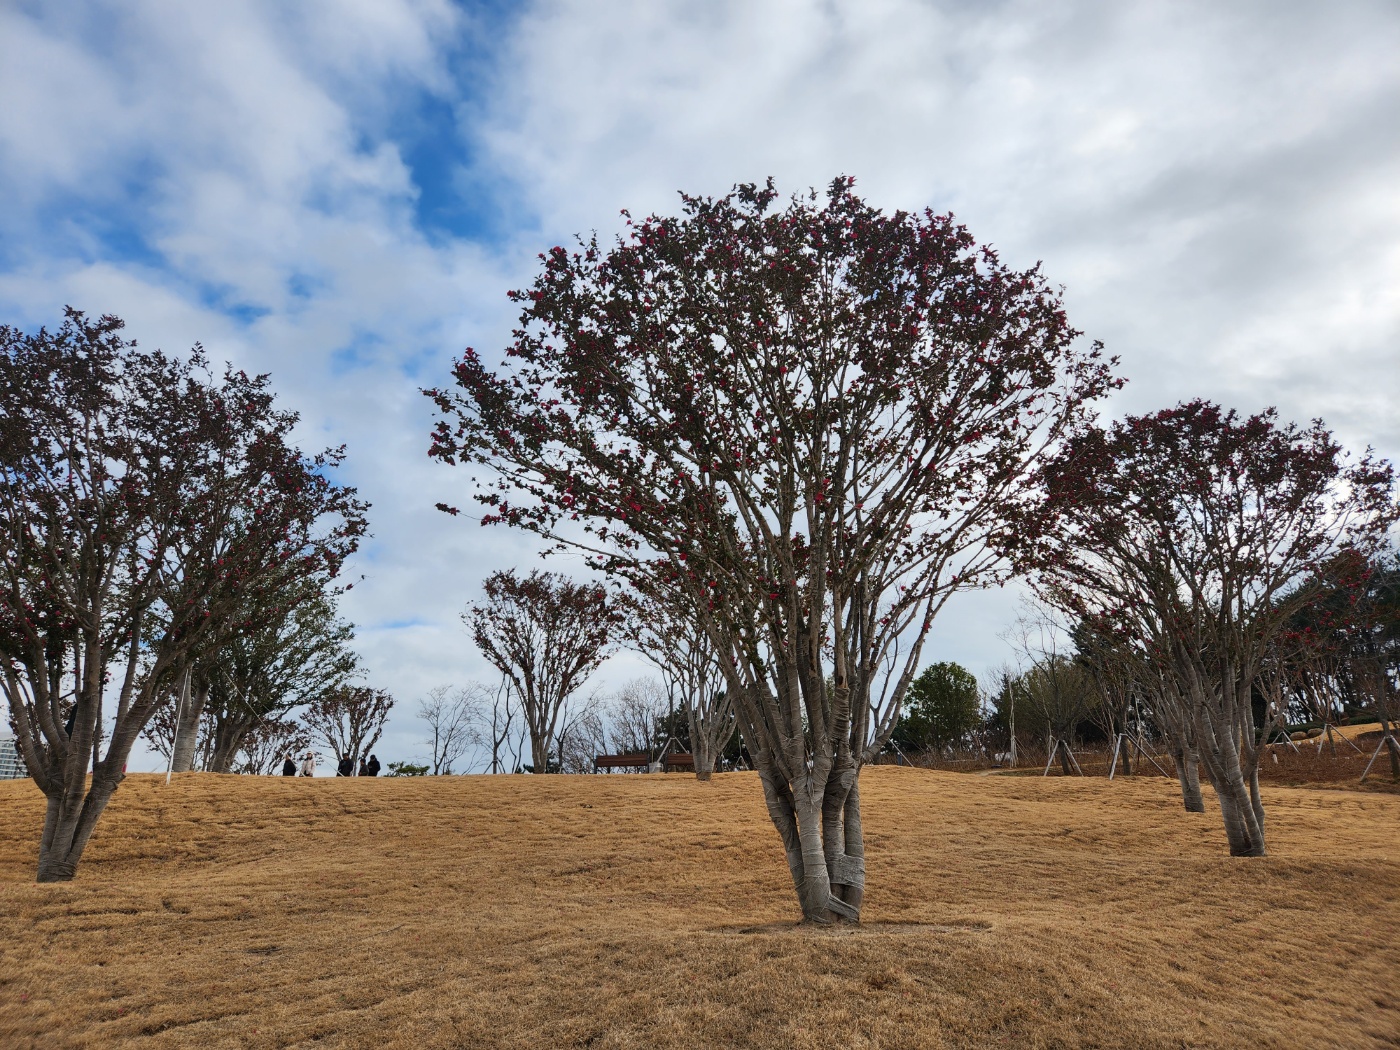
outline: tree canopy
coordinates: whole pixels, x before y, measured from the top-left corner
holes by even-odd
[[[927,751],[961,741],[981,723],[979,687],[975,677],[956,662],[937,662],[926,667],[911,683],[902,716],[895,729],[893,739],[901,748]]]
[[[1005,578],[1002,547],[1030,505],[1028,487],[1038,463],[1089,418],[1089,402],[1116,385],[1098,345],[1084,345],[1037,268],[1014,271],[947,215],[880,211],[859,198],[847,177],[782,204],[773,185],[741,185],[722,198],[682,197],[682,215],[627,219],[627,233],[606,250],[595,238],[541,255],[541,271],[529,288],[511,294],[522,310],[512,341],[498,362],[469,348],[454,369],[454,387],[428,391],[440,413],[429,454],[445,462],[477,464],[475,497],[484,507],[483,523],[505,522],[585,552],[595,566],[622,578],[668,585],[710,635],[786,852],[804,914],[814,921],[857,917],[864,877],[856,774],[889,738],[932,619],[953,591]]]
[[[183,358],[141,349],[121,337],[122,321],[112,316],[93,321],[70,308],[60,329],[31,334],[0,327],[0,401],[6,408],[0,448],[0,678],[25,767],[49,800],[38,865],[40,880],[69,880],[101,813],[120,782],[131,746],[158,706],[170,702],[185,671],[250,625],[247,614],[302,578],[333,578],[365,532],[365,503],[331,479],[343,449],[306,456],[290,441],[297,415],[276,408],[268,379],[229,369],[216,379],[199,347]],[[116,707],[105,755],[99,738],[105,700]]]
[[[1158,706],[1197,753],[1220,798],[1232,854],[1259,855],[1265,851],[1257,772],[1258,751],[1282,722],[1286,712],[1271,703],[1263,726],[1257,725],[1253,701],[1256,684],[1283,664],[1289,619],[1325,592],[1329,578],[1362,571],[1386,546],[1388,532],[1399,518],[1392,467],[1368,453],[1352,460],[1318,420],[1306,427],[1280,423],[1272,409],[1247,418],[1200,399],[1078,435],[1047,469],[1042,539],[1033,561],[1041,593],[1093,632],[1139,645],[1158,685]]]

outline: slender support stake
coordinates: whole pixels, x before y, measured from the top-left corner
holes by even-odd
[[[1140,741],[1130,741],[1136,748],[1140,759],[1144,758],[1154,766],[1162,776],[1170,776],[1148,751]]]
[[[1065,748],[1066,752],[1078,775],[1084,776],[1083,772],[1072,750],[1071,750],[1066,743]]]
[[[1383,734],[1377,747],[1360,778],[1359,783],[1363,783],[1369,774],[1374,763],[1386,746],[1392,743],[1391,733],[1387,732]]]

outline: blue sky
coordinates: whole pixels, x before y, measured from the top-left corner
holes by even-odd
[[[200,340],[214,357],[271,374],[284,402],[302,412],[306,445],[348,444],[350,477],[373,502],[374,539],[357,569],[368,577],[346,602],[371,679],[401,700],[380,755],[421,754],[413,708],[429,686],[489,676],[456,617],[492,569],[533,563],[530,542],[437,514],[435,501],[460,502],[464,480],[425,459],[428,408],[416,388],[440,382],[461,348],[503,346],[512,318],[504,292],[527,281],[538,251],[579,231],[615,232],[620,211],[672,210],[677,189],[711,194],[770,174],[792,191],[847,173],[881,206],[951,210],[1014,266],[1038,261],[1064,287],[1071,321],[1121,356],[1131,382],[1112,410],[1144,410],[1202,394],[1249,411],[1275,403],[1287,418],[1325,417],[1351,445],[1400,453],[1400,62],[1400,14],[1392,2],[952,3],[923,0],[450,4],[446,0],[276,3],[58,2],[0,6],[0,321],[30,327],[58,320],[63,304],[122,315],[142,343],[180,349]],[[930,659],[957,659],[981,674],[1011,655],[997,635],[1016,614],[1011,592],[962,599],[935,629]],[[645,670],[624,656],[599,675],[602,689]]]

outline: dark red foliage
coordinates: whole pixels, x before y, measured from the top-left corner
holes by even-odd
[[[1395,499],[1393,467],[1368,453],[1352,463],[1319,420],[1307,427],[1279,424],[1273,409],[1247,418],[1200,400],[1078,435],[1045,472],[1046,500],[1034,543],[1024,547],[1025,565],[1037,568],[1045,580],[1069,586],[1063,597],[1078,604],[1077,614],[1121,619],[1130,630],[1164,646],[1173,638],[1199,634],[1208,616],[1212,631],[1251,630],[1267,621],[1270,638],[1327,586],[1337,586],[1365,571],[1400,515]]]
[[[1014,272],[947,215],[879,212],[863,202],[845,178],[834,181],[822,206],[815,195],[780,206],[773,186],[743,186],[721,199],[683,197],[683,216],[642,219],[609,251],[591,239],[573,252],[552,248],[531,288],[512,294],[523,310],[512,342],[499,365],[468,349],[454,371],[456,387],[427,391],[441,412],[429,454],[447,463],[478,462],[482,524],[503,522],[583,546],[599,568],[624,575],[653,574],[659,554],[677,587],[734,622],[762,625],[760,644],[793,652],[794,634],[817,633],[836,592],[835,623],[851,621],[866,638],[921,629],[948,591],[1001,578],[997,547],[1018,529],[1031,464],[1086,418],[1086,403],[1117,384],[1097,346],[1083,347],[1038,268]],[[753,646],[731,636],[734,659],[744,661]]]
[[[1245,418],[1202,400],[1078,435],[1045,470],[1042,513],[1029,517],[1020,552],[1024,566],[1035,569],[1040,592],[1087,630],[1137,653],[1180,746],[1199,756],[1218,794],[1233,854],[1259,855],[1264,852],[1263,807],[1258,794],[1257,767],[1260,750],[1282,722],[1297,666],[1311,662],[1322,641],[1298,615],[1334,588],[1358,585],[1400,518],[1391,466],[1368,453],[1352,461],[1318,420],[1307,427],[1279,424],[1273,410]],[[1263,725],[1256,724],[1255,692],[1266,697]]]
[[[0,444],[0,668],[19,748],[32,775],[49,797],[79,801],[87,767],[94,766],[93,799],[116,787],[134,738],[189,664],[242,628],[247,609],[274,606],[302,580],[333,578],[365,532],[365,504],[328,476],[344,457],[341,449],[305,457],[289,440],[297,416],[275,408],[267,377],[230,370],[214,379],[200,347],[184,359],[138,348],[121,338],[122,321],[109,316],[93,322],[70,308],[61,329],[30,334],[0,327],[0,401],[6,413]],[[97,755],[94,742],[107,684],[112,685],[115,719],[106,756]]]
[[[719,199],[682,196],[683,215],[643,219],[607,251],[594,240],[548,252],[533,286],[512,296],[522,307],[520,323],[500,363],[468,350],[454,370],[455,388],[428,391],[440,413],[429,454],[447,463],[474,462],[483,523],[512,524],[586,551],[594,566],[655,592],[665,588],[712,643],[791,864],[805,915],[816,920],[858,913],[859,897],[849,881],[832,897],[817,856],[844,856],[831,877],[850,880],[861,856],[854,788],[857,770],[887,739],[934,616],[952,591],[1005,579],[1004,548],[1033,507],[1028,486],[1038,461],[1089,418],[1088,403],[1117,384],[1098,346],[1082,343],[1038,269],[1013,271],[947,215],[878,212],[839,177],[826,192],[780,202],[772,186],[743,185]]]

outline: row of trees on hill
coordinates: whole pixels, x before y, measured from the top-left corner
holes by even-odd
[[[682,214],[635,220],[611,247],[592,239],[544,253],[536,280],[512,296],[522,309],[513,341],[498,359],[468,349],[453,371],[454,386],[428,391],[440,414],[429,455],[471,467],[482,524],[506,523],[583,554],[592,568],[644,596],[661,598],[712,647],[743,740],[753,757],[806,920],[857,920],[866,881],[858,774],[891,739],[935,617],[953,592],[1025,576],[1045,602],[1104,641],[1130,650],[1144,681],[1155,682],[1188,766],[1202,765],[1216,790],[1234,854],[1263,853],[1263,816],[1253,764],[1275,714],[1259,725],[1250,700],[1256,681],[1284,664],[1290,622],[1319,599],[1322,582],[1374,563],[1397,516],[1391,467],[1368,455],[1350,459],[1322,426],[1282,425],[1271,412],[1245,418],[1200,401],[1101,427],[1092,405],[1122,383],[1097,345],[1085,345],[1038,269],[1012,270],[947,216],[876,211],[841,177],[827,191],[781,202],[772,186],[743,185],[721,198],[682,197]]]
[[[1146,673],[1141,653],[1121,644],[1107,645],[1082,624],[1055,623],[1052,611],[1030,607],[1008,636],[1018,655],[982,687],[967,670],[950,663],[931,664],[912,684],[891,744],[907,755],[941,753],[951,756],[1005,753],[1014,732],[1023,750],[1028,743],[1072,773],[1072,747],[1086,739],[1121,745],[1121,757],[1131,771],[1130,742],[1168,750],[1176,762],[1188,810],[1203,808],[1192,756],[1175,727],[1173,707],[1162,702],[1161,681]],[[1286,740],[1281,727],[1336,725],[1343,721],[1381,722],[1383,734],[1391,732],[1396,713],[1394,681],[1400,676],[1400,564],[1393,553],[1349,579],[1332,580],[1288,629],[1292,643],[1285,662],[1255,677],[1251,700],[1255,719],[1262,727],[1274,716],[1273,743]],[[1400,744],[1383,735],[1394,778],[1400,779]]]
[[[513,292],[521,322],[499,361],[468,350],[434,400],[433,458],[471,465],[482,524],[509,524],[579,553],[606,584],[498,573],[467,618],[477,643],[506,679],[537,768],[549,769],[552,748],[580,734],[561,705],[618,637],[653,655],[667,689],[689,697],[685,729],[695,752],[717,754],[734,731],[752,760],[806,920],[858,920],[866,881],[859,776],[900,727],[930,629],[951,594],[1020,577],[1069,625],[1076,660],[1049,662],[1046,673],[1086,664],[1102,685],[1148,696],[1175,749],[1186,795],[1199,767],[1215,790],[1234,854],[1265,852],[1257,760],[1295,693],[1347,684],[1389,711],[1395,680],[1374,598],[1399,510],[1389,463],[1346,453],[1319,421],[1302,427],[1197,401],[1101,426],[1093,406],[1123,383],[1097,344],[1086,344],[1038,267],[1016,271],[947,216],[875,210],[841,177],[826,191],[781,201],[772,185],[743,185],[721,198],[682,197],[682,214],[633,220],[615,244],[552,248],[529,288]],[[334,601],[337,574],[365,531],[365,503],[330,478],[344,453],[303,454],[289,439],[296,416],[274,407],[266,377],[211,373],[201,350],[176,359],[122,340],[119,320],[70,314],[58,333],[0,330],[0,532],[0,673],[21,756],[48,800],[38,866],[41,880],[70,878],[138,735],[162,709],[180,763],[247,761],[296,698],[311,712],[350,683]],[[493,767],[502,759],[511,720],[491,718]],[[344,747],[361,748],[370,730],[348,727]]]
[[[185,696],[158,709],[143,732],[154,750],[170,761],[170,770],[267,775],[281,772],[285,758],[297,758],[318,745],[327,749],[337,761],[347,759],[358,768],[359,762],[370,755],[382,734],[395,702],[389,691],[349,683],[348,676],[310,696],[298,697],[295,705],[267,710],[255,695],[249,703],[231,702],[214,689],[190,735],[194,742],[182,766],[177,746],[177,719],[184,726]],[[229,721],[238,726],[237,745],[228,745]]]
[[[693,754],[688,715],[684,705],[659,677],[639,677],[626,682],[610,694],[592,691],[561,704],[557,727],[543,749],[545,763],[536,765],[529,725],[509,677],[494,688],[477,683],[435,687],[419,705],[418,714],[428,732],[424,772],[433,775],[473,772],[594,773],[596,757],[611,753],[641,756],[656,762],[667,751]],[[735,767],[741,760],[739,744],[731,728],[709,770],[696,773],[706,780],[723,759]]]
[[[120,783],[133,743],[154,717],[186,696],[189,715],[173,732],[183,762],[199,747],[195,729],[207,712],[217,729],[206,745],[216,764],[248,746],[257,725],[253,705],[277,696],[282,686],[265,681],[287,672],[296,644],[337,633],[329,603],[336,577],[366,530],[366,503],[331,479],[344,451],[303,454],[290,439],[296,415],[276,408],[267,378],[230,370],[215,375],[200,347],[183,358],[145,350],[121,337],[122,321],[108,316],[95,321],[70,308],[60,329],[30,334],[0,326],[0,606],[0,677],[19,754],[48,801],[37,860],[40,882],[71,879],[99,818]]]

